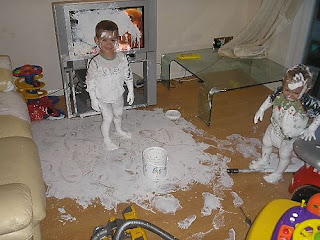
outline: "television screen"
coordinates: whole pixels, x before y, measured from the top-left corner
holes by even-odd
[[[69,9],[68,12],[70,22],[71,34],[69,40],[71,40],[68,45],[69,51],[74,58],[84,57],[96,54],[99,50],[98,46],[94,43],[95,29],[96,24],[102,20],[110,20],[116,23],[119,29],[119,51],[129,51],[135,49],[144,48],[144,6],[118,8],[116,4],[107,6],[107,8],[101,8],[73,9]]]

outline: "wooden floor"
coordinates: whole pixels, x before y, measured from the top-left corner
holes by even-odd
[[[157,105],[148,108],[178,109],[182,113],[182,117],[191,122],[199,128],[207,132],[210,136],[214,136],[220,139],[224,139],[228,136],[236,133],[246,137],[251,137],[261,139],[270,119],[270,112],[266,113],[263,121],[256,125],[253,122],[253,117],[260,105],[271,91],[263,86],[254,87],[217,94],[214,98],[213,125],[208,126],[197,117],[197,100],[199,85],[198,81],[190,81],[182,83],[174,82],[175,87],[168,90],[159,82],[158,87]],[[249,228],[244,221],[245,219],[239,208],[233,206],[233,199],[227,191],[234,191],[244,200],[243,209],[250,219],[254,219],[262,208],[273,199],[284,198],[289,199],[290,195],[287,190],[292,177],[292,173],[286,173],[283,181],[276,185],[269,184],[264,181],[262,173],[244,173],[232,175],[234,185],[231,190],[225,190],[221,195],[224,212],[224,218],[225,226],[217,230],[212,231],[203,237],[196,237],[192,239],[217,240],[223,240],[228,238],[228,232],[232,227],[235,231],[237,240],[244,240]],[[120,204],[117,212],[105,210],[99,203],[84,210],[74,200],[68,199],[59,200],[52,198],[47,198],[47,217],[42,223],[42,234],[44,240],[58,239],[63,240],[82,240],[91,238],[93,229],[99,225],[105,225],[111,216],[121,217],[121,211],[128,205]],[[217,214],[218,210],[213,212],[212,216],[201,217],[200,213],[203,206],[202,192],[212,192],[212,186],[195,185],[188,191],[174,193],[184,207],[174,215],[159,213],[153,213],[136,207],[140,218],[159,226],[179,239],[186,239],[197,232],[206,232],[212,228],[213,215]],[[242,168],[247,168],[250,160],[244,158],[240,155],[232,155],[214,148],[209,148],[210,154],[218,152],[232,158],[229,167]],[[177,223],[195,213],[198,212],[196,221],[187,229],[183,230],[178,227]],[[77,221],[65,223],[59,221],[61,214],[57,209],[64,207],[72,216],[76,217]],[[163,239],[153,234],[148,232],[148,240]],[[210,144],[210,140],[198,139],[206,142]]]

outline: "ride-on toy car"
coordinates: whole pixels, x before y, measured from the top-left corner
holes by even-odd
[[[295,201],[284,199],[278,199],[271,202],[264,207],[255,220],[249,231],[246,239],[250,240],[320,240],[320,193],[316,193],[310,199],[306,205],[304,200],[300,203]]]
[[[294,151],[305,163],[294,175],[291,183],[289,187],[289,192],[292,193],[292,200],[282,199],[275,200],[266,205],[256,218],[247,235],[247,240],[271,240],[320,240],[320,155],[320,128],[318,128],[316,132],[316,140],[308,141],[301,139],[296,140],[294,144]]]
[[[320,192],[320,128],[318,128],[316,132],[316,140],[308,141],[302,140],[304,139],[299,139],[294,142],[294,151],[305,163],[294,175],[291,183],[289,187],[289,192],[293,194],[291,199],[295,201],[301,202],[303,199],[307,201],[313,195]]]

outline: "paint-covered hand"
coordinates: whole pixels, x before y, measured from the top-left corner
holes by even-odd
[[[273,105],[272,100],[271,102],[271,97],[269,96],[263,103],[260,107],[258,111],[256,113],[254,118],[254,122],[255,124],[258,123],[258,120],[262,121],[264,114],[264,113],[267,109]]]
[[[301,137],[301,138],[305,140],[306,141],[316,140],[315,131],[312,129],[309,128],[305,129],[303,132],[302,130]]]
[[[256,113],[254,117],[254,123],[257,124],[259,119],[261,122],[263,120],[264,112],[261,108],[256,112]]]
[[[129,90],[127,97],[127,101],[129,105],[132,105],[134,101],[134,92],[132,89],[131,91]]]
[[[312,122],[309,126],[309,127],[304,130],[301,134],[301,138],[307,141],[316,140],[316,131],[320,125],[320,115],[318,115]]]
[[[95,100],[91,99],[91,105],[92,109],[98,112],[100,111],[100,109],[99,102],[95,99],[93,99]]]

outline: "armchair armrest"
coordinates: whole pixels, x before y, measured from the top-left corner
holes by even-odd
[[[33,217],[31,193],[29,189],[26,185],[19,183],[0,185],[0,235],[2,235],[18,231],[27,228],[31,224],[32,226],[32,217]]]

